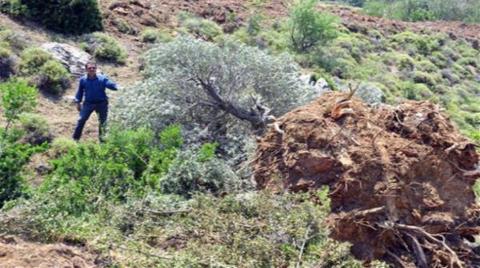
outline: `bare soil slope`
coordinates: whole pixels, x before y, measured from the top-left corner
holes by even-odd
[[[476,166],[480,158],[473,144],[461,135],[437,106],[427,102],[407,102],[396,107],[384,106],[372,108],[355,99],[349,100],[347,94],[332,93],[323,96],[312,103],[288,113],[277,121],[283,132],[271,129],[259,143],[256,160],[254,164],[255,178],[259,187],[279,190],[307,191],[326,185],[331,189],[333,238],[353,243],[352,253],[364,260],[382,258],[400,267],[414,264],[418,267],[477,267],[480,263],[480,257],[470,245],[468,241],[480,232],[479,223],[480,207],[476,204],[472,186],[480,174]]]

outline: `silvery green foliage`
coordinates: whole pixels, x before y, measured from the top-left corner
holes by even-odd
[[[232,110],[238,109],[253,114],[257,112],[259,103],[271,109],[271,114],[277,116],[282,114],[312,98],[313,93],[309,87],[300,81],[298,66],[286,55],[275,57],[269,55],[257,49],[227,41],[221,48],[215,44],[187,37],[179,37],[175,41],[165,44],[160,44],[146,53],[145,60],[145,80],[122,93],[116,106],[116,113],[128,128],[146,124],[155,128],[160,128],[174,121],[197,127],[201,129],[232,120]],[[220,100],[213,98],[205,88],[206,83],[219,94]]]
[[[179,153],[177,157],[172,163],[167,174],[160,179],[160,188],[163,193],[172,194],[176,194],[189,197],[196,192],[208,192],[214,194],[230,193],[251,187],[247,181],[240,178],[224,160],[215,157],[204,161],[199,161],[198,155],[192,150],[187,150]]]

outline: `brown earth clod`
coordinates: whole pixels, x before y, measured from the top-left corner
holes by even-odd
[[[396,267],[474,267],[480,265],[480,255],[476,254],[479,250],[468,241],[480,233],[479,222],[480,211],[472,186],[480,176],[478,167],[479,157],[473,144],[461,135],[437,105],[427,102],[407,102],[395,107],[385,105],[370,107],[354,98],[339,108],[339,100],[345,99],[346,94],[331,93],[324,95],[310,104],[292,111],[276,121],[285,133],[280,134],[272,128],[260,141],[254,166],[255,178],[259,188],[299,191],[315,190],[325,185],[329,186],[332,210],[329,220],[333,226],[332,237],[339,240],[352,242],[352,254],[363,260],[383,259]],[[342,113],[347,108],[349,113]]]

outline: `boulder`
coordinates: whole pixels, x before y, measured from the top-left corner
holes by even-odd
[[[58,43],[55,42],[51,43],[45,43],[40,47],[50,53],[53,57],[62,63],[73,76],[78,77],[84,74],[84,66],[92,57],[91,55],[81,49],[68,44],[62,43]]]

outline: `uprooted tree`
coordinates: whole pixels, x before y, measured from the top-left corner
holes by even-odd
[[[354,255],[362,260],[383,259],[398,267],[480,267],[479,245],[470,242],[480,233],[480,210],[472,187],[480,175],[478,167],[479,157],[472,142],[463,137],[436,105],[426,102],[408,102],[395,107],[383,105],[374,109],[345,94],[330,93],[323,96],[310,104],[288,113],[276,121],[284,132],[270,130],[259,143],[254,164],[255,178],[260,188],[301,191],[329,186],[332,210],[330,217],[333,227],[332,236],[336,239],[351,242]]]
[[[272,56],[258,49],[227,41],[221,46],[188,37],[180,37],[172,42],[160,45],[147,53],[145,57],[145,80],[120,96],[116,113],[128,126],[136,126],[140,124],[146,124],[155,129],[159,129],[173,121],[195,126],[208,131],[224,127],[234,119],[238,125],[239,121],[247,122],[251,130],[262,132],[271,118],[280,115],[310,99],[313,92],[299,78],[299,67],[286,55]]]

